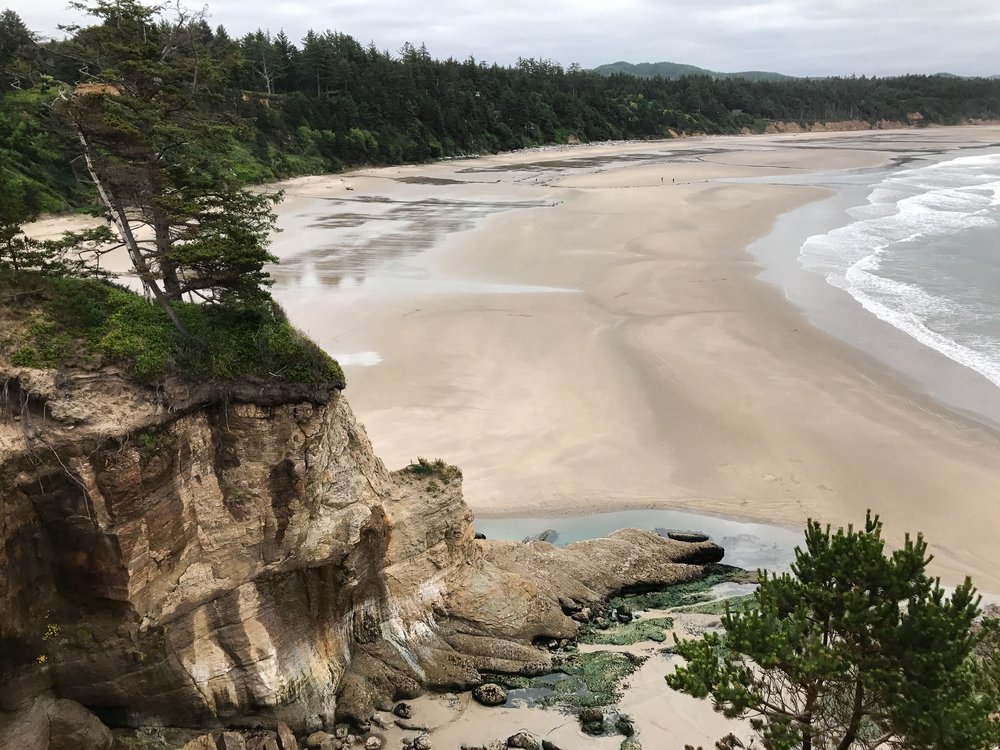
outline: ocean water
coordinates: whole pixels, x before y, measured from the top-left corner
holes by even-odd
[[[1000,387],[1000,152],[955,158],[896,171],[871,187],[865,204],[849,209],[850,224],[807,238],[798,257],[803,267],[824,277],[828,283],[847,292],[868,311],[928,347],[969,368]]]

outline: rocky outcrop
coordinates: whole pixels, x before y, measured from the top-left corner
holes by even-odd
[[[113,743],[112,733],[95,715],[74,701],[54,698],[51,694],[45,693],[29,701],[19,710],[6,715],[4,721],[0,721],[0,747],[21,750],[111,750]]]
[[[909,113],[907,122],[883,119],[875,121],[870,121],[858,119],[850,120],[810,122],[804,123],[793,121],[772,121],[768,123],[763,132],[769,134],[815,132],[830,132],[898,129],[920,124],[924,118],[919,112]],[[740,134],[751,134],[748,128],[745,133]]]
[[[340,391],[318,393],[260,384],[200,389],[135,387],[113,373],[8,371],[0,416],[0,712],[0,732],[49,715],[54,705],[86,707],[107,724],[121,726],[244,727],[284,720],[296,731],[314,731],[341,719],[363,723],[375,709],[427,689],[479,685],[483,672],[539,673],[551,668],[551,655],[534,644],[574,636],[578,626],[559,601],[593,602],[618,591],[692,579],[723,553],[711,543],[685,544],[634,530],[560,549],[549,544],[478,541],[461,490],[461,473],[437,461],[391,473],[382,465]]]

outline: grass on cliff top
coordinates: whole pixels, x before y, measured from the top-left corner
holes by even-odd
[[[435,477],[440,479],[447,485],[451,480],[461,478],[462,474],[461,470],[457,467],[447,464],[444,460],[439,458],[431,461],[423,457],[418,457],[415,462],[411,463],[403,469],[404,472],[421,477]]]
[[[130,291],[103,281],[23,275],[18,279],[7,273],[0,273],[0,307],[4,308],[3,317],[19,324],[6,326],[0,338],[0,354],[16,366],[44,368],[71,366],[95,367],[107,364],[120,365],[135,381],[154,384],[170,374],[190,382],[221,381],[255,377],[289,383],[343,388],[345,381],[340,365],[292,325],[274,302],[251,308],[229,308],[215,305],[175,303],[175,309],[191,335],[180,337],[159,306]]]

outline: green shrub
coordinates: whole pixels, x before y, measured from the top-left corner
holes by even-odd
[[[249,377],[320,386],[344,387],[345,381],[340,365],[290,323],[274,301],[243,307],[184,303],[174,304],[190,335],[180,336],[162,310],[155,304],[119,286],[96,280],[34,277],[29,283],[41,288],[44,299],[36,319],[10,347],[13,365],[52,368],[68,365],[73,357],[82,354],[99,356],[104,363],[121,365],[136,382],[156,383],[169,374],[193,382],[236,380]]]
[[[28,327],[24,343],[11,355],[11,362],[16,366],[39,368],[49,368],[56,367],[68,357],[72,348],[72,338],[53,321],[45,319],[33,321]]]
[[[459,479],[463,476],[459,468],[448,464],[440,458],[431,461],[423,457],[418,457],[416,461],[406,467],[401,471],[423,477],[435,477],[447,486],[452,480]],[[428,491],[435,491],[440,488],[432,481],[428,486]]]

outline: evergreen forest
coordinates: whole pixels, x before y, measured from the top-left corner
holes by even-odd
[[[230,120],[235,126],[213,141],[213,157],[226,161],[233,177],[246,185],[300,174],[328,172],[356,166],[395,164],[518,149],[545,144],[763,131],[771,121],[799,122],[905,120],[918,111],[921,124],[954,124],[974,119],[1000,118],[1000,80],[916,75],[892,78],[859,77],[775,80],[718,79],[705,75],[642,78],[625,74],[606,75],[542,59],[522,59],[512,66],[474,60],[435,59],[424,46],[410,45],[388,52],[337,31],[311,31],[301,40],[263,30],[237,37],[222,27],[212,28],[204,14],[174,9],[147,13],[136,0],[100,0],[94,24],[67,28],[64,38],[49,41],[38,36],[11,9],[0,13],[0,179],[6,193],[30,215],[85,206],[94,201],[71,136],[52,104],[62,95],[87,86],[118,85],[105,61],[120,58],[113,33],[116,16],[146,18],[145,41],[161,39],[157,62],[189,88],[188,108],[204,109],[206,121]]]

